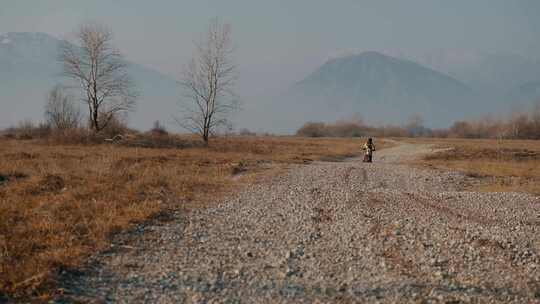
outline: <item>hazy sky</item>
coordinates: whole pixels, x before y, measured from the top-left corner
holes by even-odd
[[[0,32],[23,31],[40,31],[63,37],[84,21],[95,21],[107,24],[114,30],[117,45],[130,60],[156,68],[165,73],[177,76],[182,65],[187,62],[192,50],[192,42],[205,28],[211,18],[216,16],[233,25],[233,37],[237,46],[236,56],[241,72],[241,93],[248,96],[288,85],[293,81],[299,80],[330,56],[348,50],[373,50],[398,49],[416,52],[435,49],[468,49],[484,51],[508,51],[538,59],[540,54],[540,1],[534,0],[365,0],[189,0],[0,0]]]

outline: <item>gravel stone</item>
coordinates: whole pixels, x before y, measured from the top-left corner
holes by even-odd
[[[401,144],[375,154],[375,163],[367,164],[355,158],[345,162],[315,162],[308,165],[292,166],[288,172],[265,183],[251,186],[211,208],[188,213],[176,212],[170,222],[149,224],[131,231],[108,251],[95,256],[85,269],[76,274],[66,273],[61,279],[65,293],[57,302],[182,303],[316,303],[339,302],[406,303],[540,303],[540,198],[522,193],[483,193],[462,191],[471,178],[455,172],[440,172],[409,167],[403,162],[434,151],[427,145]]]

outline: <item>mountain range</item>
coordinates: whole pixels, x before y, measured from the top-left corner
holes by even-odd
[[[291,133],[303,123],[310,120],[332,121],[360,114],[367,122],[376,124],[403,123],[410,115],[420,114],[428,127],[446,127],[455,120],[476,117],[488,113],[497,114],[508,110],[514,105],[527,105],[540,97],[540,65],[522,57],[506,54],[475,54],[437,53],[414,60],[390,56],[377,52],[370,51],[331,59],[300,81],[272,97],[265,96],[255,101],[245,101],[249,106],[238,115],[239,127],[281,133]],[[44,33],[9,33],[0,36],[0,128],[11,126],[23,119],[41,120],[47,91],[56,84],[66,80],[61,76],[62,67],[57,59],[60,40]],[[153,69],[134,63],[129,63],[129,71],[136,83],[140,96],[136,111],[130,115],[130,125],[139,129],[148,129],[156,119],[167,123],[178,110],[180,88],[176,80]]]
[[[408,60],[399,59],[376,52],[364,52],[360,54],[331,59],[306,78],[293,86],[289,92],[290,96],[293,100],[308,102],[312,108],[321,106],[336,109],[342,109],[346,113],[352,111],[356,112],[372,123],[379,122],[394,122],[404,121],[413,114],[420,114],[429,125],[442,125],[450,123],[452,118],[458,116],[465,108],[470,107],[470,101],[474,99],[475,95],[472,89],[463,83],[451,77]]]
[[[540,66],[533,61],[511,54],[476,53],[472,54],[441,53],[424,57],[421,64],[404,56],[394,57],[378,52],[368,51],[355,54],[350,54],[330,59],[301,81],[292,85],[287,91],[268,100],[259,112],[250,116],[264,118],[256,120],[258,124],[264,124],[265,129],[274,129],[284,132],[296,129],[305,121],[332,121],[359,115],[370,124],[400,124],[407,121],[410,116],[421,115],[426,126],[433,128],[447,127],[457,120],[476,118],[486,115],[500,115],[516,109],[527,109],[540,97]]]

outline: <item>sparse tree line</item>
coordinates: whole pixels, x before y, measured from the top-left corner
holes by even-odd
[[[540,139],[540,101],[530,112],[514,113],[506,118],[500,119],[495,119],[488,117],[482,119],[456,122],[447,130],[438,130],[434,135],[441,137],[479,138],[520,139]]]
[[[138,96],[136,85],[129,74],[127,62],[119,50],[114,47],[112,31],[107,27],[96,24],[84,24],[75,32],[74,41],[64,41],[59,50],[58,58],[63,67],[63,74],[67,80],[65,84],[58,84],[48,93],[44,110],[45,122],[36,126],[30,121],[21,122],[17,129],[26,137],[42,136],[53,133],[57,135],[77,132],[96,137],[109,137],[124,133],[128,130],[125,121],[129,112],[135,109]],[[232,60],[233,48],[231,36],[231,27],[214,19],[211,23],[205,37],[196,44],[196,50],[190,63],[183,71],[183,76],[180,81],[184,94],[181,103],[180,115],[173,118],[181,127],[200,136],[206,145],[211,137],[223,126],[229,126],[229,114],[238,108],[238,103],[233,90],[237,79],[237,68]],[[169,134],[158,120],[150,132],[155,135],[164,135]]]
[[[423,126],[423,119],[418,115],[414,115],[410,117],[407,123],[401,126],[395,125],[389,125],[378,127],[370,126],[363,121],[360,115],[356,114],[352,118],[340,120],[333,123],[315,122],[308,122],[296,131],[296,135],[310,137],[363,137],[367,136],[388,137],[416,137],[431,135],[431,130]]]
[[[128,64],[119,50],[114,47],[112,31],[105,26],[94,24],[84,24],[76,31],[73,43],[65,41],[59,49],[59,60],[63,66],[63,74],[68,79],[67,83],[54,86],[47,95],[44,111],[45,122],[36,126],[32,121],[23,121],[15,129],[22,138],[42,137],[52,134],[64,136],[68,134],[87,137],[114,138],[129,131],[126,122],[127,114],[135,109],[138,95],[135,84],[128,73]],[[205,36],[198,42],[192,59],[183,71],[182,78],[179,82],[184,92],[179,115],[174,117],[174,121],[183,128],[198,135],[206,145],[217,130],[231,130],[230,114],[239,108],[234,88],[238,78],[237,69],[232,59],[234,48],[232,43],[230,26],[213,19]],[[505,118],[496,119],[488,117],[482,119],[457,121],[448,129],[432,129],[425,127],[421,116],[413,115],[404,125],[368,126],[358,115],[352,118],[331,123],[307,122],[295,133],[299,136],[316,137],[358,137],[367,136],[390,137],[428,137],[540,139],[540,100],[532,110],[524,113],[515,113]],[[169,133],[158,120],[149,133],[156,136],[163,136]],[[256,134],[243,128],[238,134],[251,136]]]
[[[446,129],[431,129],[424,126],[422,118],[418,115],[413,116],[403,125],[390,125],[378,127],[370,126],[366,124],[358,117],[351,119],[338,121],[334,123],[313,122],[309,122],[303,125],[296,133],[298,136],[315,137],[359,137],[366,136],[389,137],[425,137],[448,138],[482,138],[505,139],[540,139],[540,101],[527,112],[514,113],[506,117],[497,119],[490,117],[486,117],[481,119],[456,121],[452,126]]]

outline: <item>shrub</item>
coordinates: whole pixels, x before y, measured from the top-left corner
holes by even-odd
[[[156,120],[154,123],[153,127],[150,131],[151,134],[157,136],[164,136],[169,134],[165,127],[161,124],[159,120]]]
[[[241,136],[256,136],[256,133],[249,130],[250,129],[244,128],[242,130],[241,128],[238,134]]]
[[[61,86],[57,85],[49,93],[45,107],[45,118],[48,125],[55,129],[65,130],[79,127],[81,118],[81,114],[79,109],[75,104],[73,96],[66,94]]]
[[[103,143],[105,138],[104,136],[97,134],[90,130],[85,128],[73,128],[63,130],[59,129],[52,132],[50,136],[46,139],[47,143],[52,144],[69,144],[73,145],[80,144],[96,144]]]
[[[121,135],[135,131],[129,129],[125,118],[119,115],[113,115],[110,119],[106,126],[99,132],[97,134],[98,137],[102,137],[110,139],[114,138],[119,135]],[[99,117],[106,117],[106,115],[102,115]],[[100,123],[101,126],[105,123]]]
[[[305,124],[295,133],[300,136],[311,137],[323,137],[328,135],[328,132],[324,123],[320,122],[309,122]]]
[[[9,128],[2,133],[4,133],[4,137],[22,140],[27,140],[40,138],[44,138],[50,135],[51,131],[51,127],[45,123],[40,123],[36,126],[31,120],[24,120],[19,122],[17,126]]]
[[[366,133],[366,127],[356,122],[350,121],[339,121],[333,124],[326,125],[327,131],[327,136],[336,137],[363,137]]]

